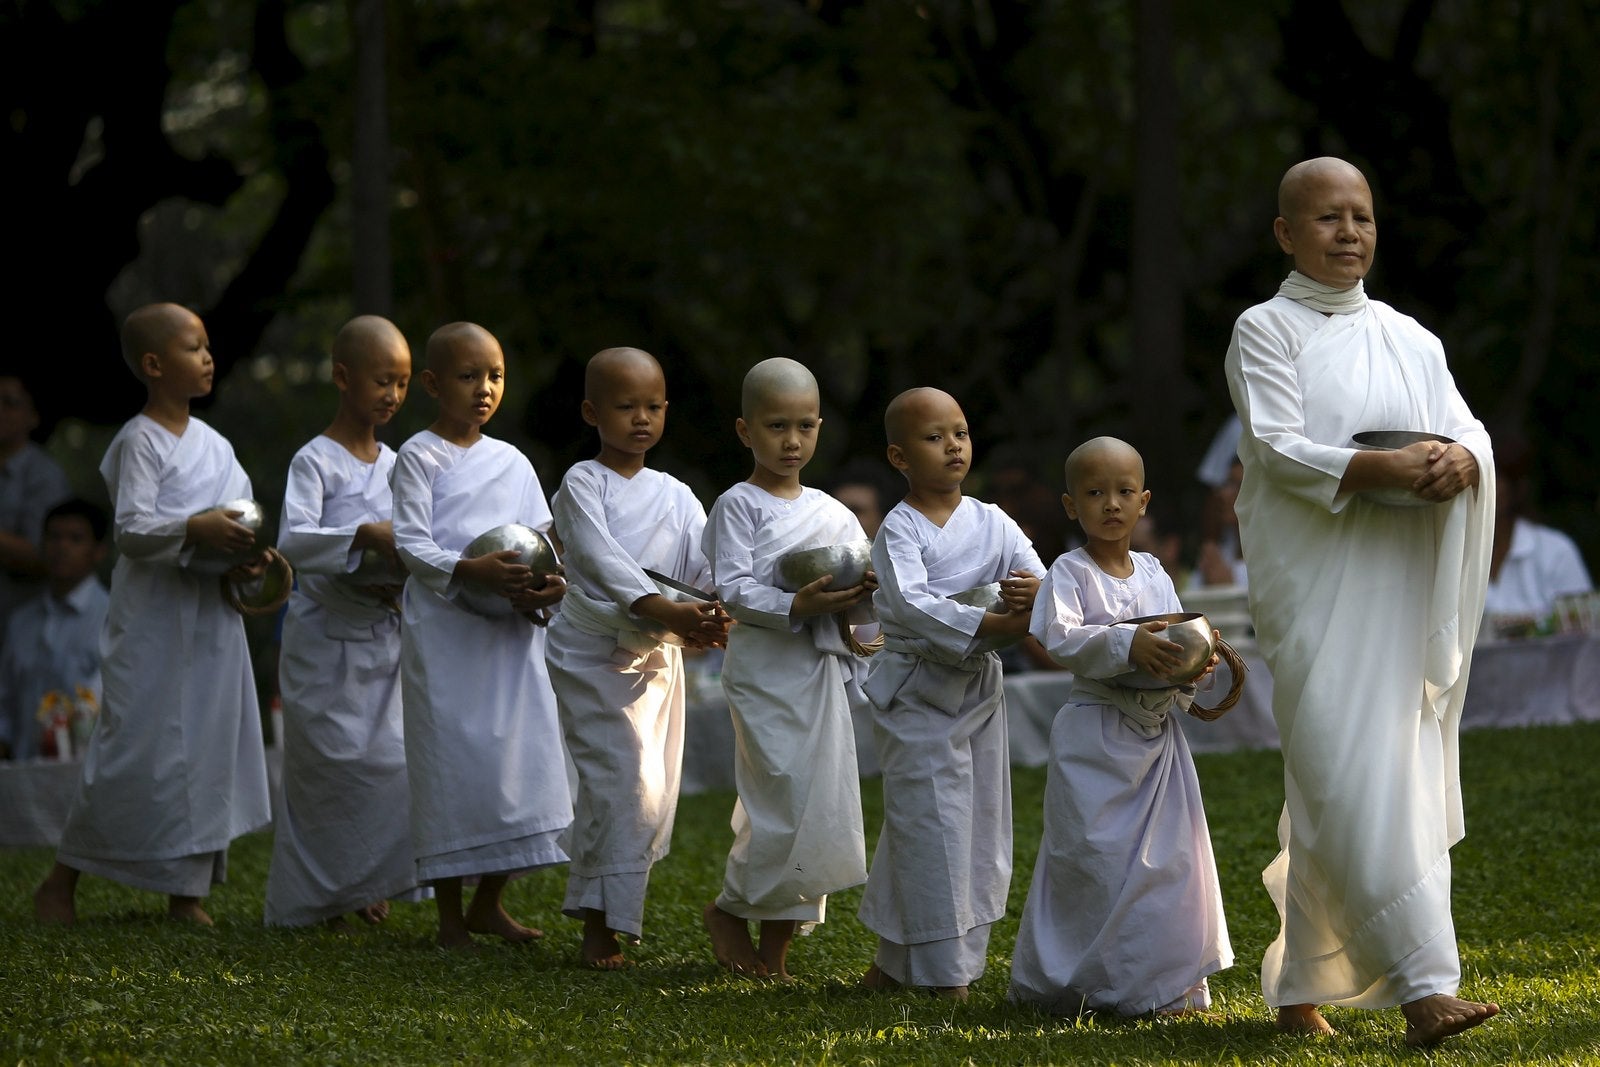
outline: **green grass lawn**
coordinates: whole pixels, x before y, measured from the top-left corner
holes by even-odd
[[[732,796],[717,793],[682,800],[673,854],[654,869],[645,943],[631,951],[639,966],[620,973],[595,974],[577,966],[578,924],[559,915],[564,868],[514,882],[506,897],[513,914],[546,928],[547,938],[525,948],[486,942],[482,953],[467,958],[434,949],[432,904],[398,905],[388,924],[349,935],[265,930],[259,922],[271,839],[262,833],[234,844],[230,880],[207,903],[219,926],[209,931],[165,922],[162,899],[86,877],[79,891],[80,924],[68,930],[33,924],[29,892],[51,862],[48,850],[0,851],[0,1060],[19,1063],[663,1063],[682,1062],[853,1063],[1340,1064],[1419,1063],[1430,1057],[1403,1047],[1398,1012],[1329,1011],[1339,1036],[1316,1042],[1277,1035],[1260,995],[1257,968],[1276,921],[1258,875],[1272,854],[1282,781],[1276,752],[1199,757],[1237,964],[1213,979],[1215,1010],[1204,1017],[1162,1021],[1059,1021],[1005,1003],[1009,958],[1038,842],[1043,771],[1018,772],[1014,778],[1017,848],[1010,909],[991,942],[990,968],[964,1006],[915,993],[863,994],[853,984],[869,964],[875,939],[854,919],[859,890],[835,897],[828,922],[796,945],[789,962],[799,981],[787,986],[737,979],[714,965],[698,914],[719,885]],[[1455,913],[1468,995],[1500,1002],[1504,1015],[1430,1055],[1455,1064],[1600,1063],[1600,934],[1599,725],[1467,733],[1462,745],[1469,836],[1455,851]],[[867,782],[869,834],[879,822],[877,782]]]

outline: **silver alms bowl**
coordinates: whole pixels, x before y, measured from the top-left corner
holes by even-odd
[[[1165,688],[1190,682],[1201,675],[1216,650],[1213,629],[1207,617],[1199,613],[1187,612],[1154,615],[1119,621],[1115,625],[1139,626],[1152,621],[1163,621],[1169,624],[1158,636],[1182,646],[1181,665],[1166,679],[1158,678],[1141,670],[1115,677],[1116,683],[1136,688]]]
[[[512,523],[495,527],[475,537],[462,553],[462,559],[470,559],[505,550],[514,550],[519,553],[514,562],[528,566],[536,578],[561,573],[561,566],[553,545],[543,533],[525,525]],[[491,590],[464,581],[457,597],[458,601],[476,613],[488,616],[509,616],[517,613],[509,599]]]
[[[1436,441],[1447,445],[1455,443],[1454,439],[1443,435],[1407,430],[1374,430],[1360,432],[1353,435],[1352,440],[1357,449],[1369,451],[1394,451],[1423,441]],[[1358,495],[1377,503],[1398,507],[1427,507],[1439,502],[1424,499],[1408,489],[1395,487],[1361,490]]]
[[[975,587],[950,595],[948,599],[964,605],[980,607],[989,613],[1004,614],[1008,612],[1008,606],[1001,597],[1001,583],[996,582]]]
[[[837,591],[860,585],[871,566],[871,542],[865,539],[840,544],[792,552],[781,558],[777,565],[778,586],[786,591],[794,592],[826,575],[834,575],[828,590]]]
[[[220,551],[206,546],[197,546],[189,564],[190,571],[219,575],[260,555],[271,543],[266,531],[266,517],[263,509],[257,501],[249,498],[236,498],[196,513],[203,514],[212,511],[238,512],[234,520],[254,531],[255,539],[251,548],[243,552],[233,553]]]
[[[644,573],[656,585],[658,592],[669,600],[679,602],[715,603],[717,599],[715,595],[649,569],[645,568]],[[639,630],[649,633],[668,644],[683,645],[684,641],[680,635],[653,620],[638,618]]]

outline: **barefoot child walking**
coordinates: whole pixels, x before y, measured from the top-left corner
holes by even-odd
[[[1207,975],[1231,965],[1232,954],[1198,780],[1185,736],[1171,716],[1193,700],[1193,684],[1137,690],[1117,681],[1139,668],[1160,678],[1170,674],[1182,647],[1162,637],[1163,622],[1119,627],[1118,621],[1182,611],[1171,580],[1153,555],[1131,551],[1132,532],[1148,503],[1142,459],[1130,445],[1104,436],[1076,448],[1066,460],[1065,511],[1081,525],[1088,544],[1061,555],[1051,567],[1033,610],[1032,631],[1054,659],[1075,673],[1074,688],[1051,728],[1043,836],[1014,951],[1010,997],[1063,1015],[1098,1009],[1128,1015],[1180,1013],[1210,1007]]]
[[[510,876],[567,860],[557,841],[573,818],[558,721],[544,661],[544,632],[525,615],[558,602],[565,587],[555,576],[538,585],[512,549],[464,560],[461,553],[478,534],[510,522],[547,530],[552,520],[537,475],[522,452],[481,432],[500,404],[506,377],[505,358],[495,337],[473,323],[453,323],[437,329],[427,343],[422,383],[439,405],[436,421],[402,445],[393,473],[393,527],[396,546],[411,575],[405,587],[402,638],[402,694],[406,755],[411,788],[411,824],[418,879],[435,887],[440,946],[466,949],[474,933],[495,935],[517,943],[543,935],[508,915],[501,898]],[[517,611],[493,616],[475,613],[457,600],[465,582],[497,590]],[[470,906],[463,910],[463,879],[479,878]]]
[[[725,642],[728,620],[713,603],[679,603],[662,596],[646,569],[699,589],[710,584],[710,570],[700,546],[706,513],[687,485],[644,464],[649,450],[661,440],[667,408],[665,375],[656,359],[637,348],[608,348],[588,363],[581,416],[598,431],[599,455],[569,468],[552,503],[569,585],[560,612],[548,630],[548,663],[568,749],[579,775],[573,827],[563,845],[572,859],[563,912],[584,922],[581,958],[590,967],[611,971],[627,964],[621,941],[641,940],[645,897],[651,866],[669,851],[679,791],[684,739],[685,691],[682,649],[661,639],[664,629],[693,647],[711,647]]]
[[[75,921],[75,890],[82,871],[167,895],[170,917],[211,925],[200,899],[224,879],[230,840],[266,825],[270,819],[264,748],[257,698],[242,618],[222,597],[216,575],[190,569],[199,548],[224,554],[252,552],[255,533],[215,505],[251,495],[250,483],[227,440],[189,412],[190,401],[211,392],[214,367],[204,324],[191,312],[175,304],[151,304],[132,312],[121,327],[123,359],[147,389],[147,404],[115,436],[100,466],[112,501],[117,551],[102,650],[104,697],[53,868],[35,894],[35,915],[45,922]],[[261,575],[263,555],[231,571],[230,579]]]
[[[914,985],[960,1001],[986,967],[990,928],[1004,913],[1013,864],[1009,752],[999,649],[1024,637],[1043,565],[1022,529],[1000,509],[962,494],[973,456],[970,431],[958,402],[940,389],[907,390],[891,401],[885,416],[889,462],[906,477],[906,496],[886,516],[873,546],[873,567],[880,583],[874,599],[884,636],[884,650],[873,658],[864,688],[871,707],[884,801],[884,818],[859,916],[879,936],[877,952],[862,985],[875,989]],[[952,600],[950,596],[997,582],[1007,610],[998,613]]]
[[[411,376],[410,349],[397,328],[379,316],[359,316],[341,328],[332,345],[332,377],[340,399],[331,425],[297,452],[289,468],[278,548],[295,565],[299,579],[283,621],[278,683],[283,702],[283,799],[275,818],[273,851],[264,900],[267,925],[344,924],[347,912],[373,924],[388,916],[389,898],[415,894],[417,879],[410,837],[409,802],[400,699],[400,621],[395,602],[402,579],[392,531],[390,478],[396,453],[375,436],[403,404]],[[351,577],[368,551],[391,565],[391,586],[356,584]]]
[[[727,490],[713,505],[705,532],[705,554],[711,562],[718,595],[738,624],[729,633],[722,679],[736,733],[734,843],[727,859],[723,890],[702,914],[719,963],[737,973],[787,979],[786,956],[797,929],[824,921],[827,894],[861,884],[866,874],[857,764],[846,684],[850,652],[831,614],[859,608],[859,621],[870,620],[871,577],[850,588],[832,589],[828,574],[791,593],[777,587],[777,562],[790,552],[864,539],[860,523],[839,501],[800,482],[800,473],[813,456],[821,424],[819,391],[812,373],[794,360],[775,358],[758,363],[744,378],[736,432],[755,459],[751,477]],[[751,942],[748,922],[759,922],[759,944]]]

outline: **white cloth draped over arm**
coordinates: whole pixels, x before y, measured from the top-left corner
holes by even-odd
[[[194,546],[184,546],[189,516],[225,501],[251,496],[250,480],[236,464],[229,446],[207,424],[192,416],[183,435],[174,435],[143,414],[132,419],[117,435],[99,467],[116,502],[113,523],[118,553],[143,562],[187,567],[194,553]],[[174,463],[198,470],[191,481],[177,482],[162,475]]]
[[[292,460],[285,488],[284,508],[280,523],[278,548],[298,570],[313,574],[336,575],[352,572],[359,561],[359,554],[351,547],[359,522],[324,525],[324,502],[326,490],[322,469],[310,455],[303,451]]]
[[[1106,679],[1133,671],[1130,656],[1135,627],[1088,624],[1082,589],[1071,575],[1065,554],[1057,560],[1043,582],[1036,598],[1030,629],[1054,660],[1071,671],[1076,677]]]
[[[597,464],[579,463],[568,471],[552,503],[556,529],[561,539],[571,579],[586,592],[626,609],[641,598],[658,592],[656,584],[644,574],[644,566],[613,535],[604,519],[607,515],[605,492],[604,469]],[[635,477],[643,477],[646,472],[642,471]]]
[[[758,517],[751,504],[737,495],[726,493],[713,505],[704,533],[704,554],[712,563],[717,595],[737,622],[798,633],[806,621],[793,619],[789,616],[795,595],[765,583],[756,577],[754,554],[755,528]]]
[[[398,454],[392,476],[393,504],[393,526],[396,545],[412,577],[440,596],[451,598],[460,586],[453,575],[461,553],[446,551],[433,541],[433,474],[430,468],[438,466],[438,460],[429,450],[406,448]]]

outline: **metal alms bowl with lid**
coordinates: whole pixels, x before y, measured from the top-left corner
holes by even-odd
[[[201,545],[196,547],[189,565],[191,570],[202,573],[220,575],[260,555],[271,544],[266,529],[265,511],[258,502],[249,498],[236,498],[195,513],[199,515],[214,511],[233,512],[235,521],[251,529],[255,539],[251,548],[242,552],[227,552]]]
[[[1155,621],[1168,623],[1158,636],[1182,646],[1180,666],[1169,677],[1159,678],[1141,670],[1115,677],[1116,683],[1135,688],[1164,688],[1189,683],[1202,674],[1216,650],[1213,628],[1204,613],[1182,612],[1146,616],[1119,621],[1114,625],[1135,627]]]
[[[471,559],[501,551],[514,550],[519,554],[514,561],[529,567],[536,578],[561,573],[561,566],[553,544],[543,533],[525,525],[510,523],[494,527],[475,537],[462,552],[462,559]],[[494,591],[466,582],[458,593],[457,599],[472,611],[485,616],[508,616],[518,613],[510,600]]]
[[[795,592],[826,575],[833,575],[833,580],[828,587],[832,592],[860,585],[871,566],[871,542],[865,539],[840,544],[791,552],[779,559],[777,568],[778,586],[788,592]]]
[[[1411,430],[1373,430],[1356,433],[1351,437],[1355,448],[1365,451],[1394,451],[1421,442],[1432,441],[1447,445],[1456,443],[1454,439],[1443,435]],[[1424,499],[1407,488],[1385,487],[1359,491],[1358,495],[1373,502],[1394,507],[1427,507],[1439,502]]]

